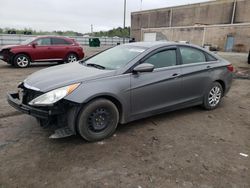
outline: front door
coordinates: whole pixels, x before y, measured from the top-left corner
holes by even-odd
[[[36,61],[42,61],[52,59],[53,53],[51,45],[51,39],[46,37],[47,38],[41,38],[35,41],[34,41],[37,45],[32,49],[33,59]]]
[[[177,104],[180,96],[180,91],[181,82],[179,77],[180,73],[180,69],[177,63],[177,57],[176,48],[172,49],[167,49],[161,50],[156,52],[150,56],[144,61],[141,63],[148,63],[152,64],[156,67],[152,72],[138,73],[131,75],[131,111],[132,116],[138,116],[146,113],[156,112],[164,109],[173,105]]]

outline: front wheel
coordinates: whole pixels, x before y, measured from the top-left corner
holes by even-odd
[[[203,107],[208,110],[212,110],[218,107],[219,103],[220,103],[223,95],[223,89],[220,83],[216,82],[214,82],[210,87],[204,97]]]
[[[15,56],[14,61],[14,66],[20,68],[25,68],[29,66],[30,64],[30,59],[27,55],[23,54],[19,54]]]
[[[110,101],[106,99],[96,99],[86,105],[80,112],[78,117],[77,128],[80,135],[86,140],[91,142],[101,140],[110,136],[115,132],[119,119],[119,113],[115,105]]]

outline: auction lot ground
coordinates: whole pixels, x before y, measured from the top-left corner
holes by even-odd
[[[250,154],[250,80],[244,79],[238,79],[234,80],[232,88],[224,99],[219,108],[213,111],[205,111],[199,107],[194,107],[165,114],[119,126],[114,136],[101,142],[95,143],[87,143],[78,136],[57,140],[51,140],[47,137],[52,133],[51,130],[45,130],[38,126],[34,118],[16,113],[6,102],[6,92],[16,90],[17,83],[33,72],[53,65],[35,65],[26,69],[15,69],[0,61],[0,144],[0,187],[81,187],[127,187],[131,188],[146,187],[199,187],[203,188],[216,187],[250,187],[250,157],[244,157],[239,153]],[[236,66],[238,74],[249,72],[250,66],[246,64],[246,54],[232,54],[222,53],[221,55],[232,62]],[[103,49],[99,48],[91,49],[86,47],[87,56]]]

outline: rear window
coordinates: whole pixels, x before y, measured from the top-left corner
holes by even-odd
[[[71,42],[61,38],[52,38],[52,44],[55,45],[66,45],[73,44]]]

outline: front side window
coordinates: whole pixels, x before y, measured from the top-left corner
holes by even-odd
[[[176,57],[176,50],[164,50],[166,51],[162,51],[155,54],[150,57],[146,60],[145,59],[144,63],[148,63],[154,65],[155,68],[160,68],[172,66],[176,65],[177,62]]]
[[[180,50],[182,58],[182,63],[185,64],[198,63],[202,62],[206,62],[206,58],[203,52],[197,49],[188,47],[180,47]]]
[[[52,44],[55,45],[68,45],[71,43],[65,40],[66,39],[59,38],[52,38]]]
[[[51,39],[49,38],[40,38],[42,39],[39,39],[35,42],[39,45],[37,46],[44,46],[51,45]]]

